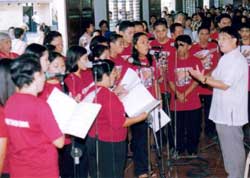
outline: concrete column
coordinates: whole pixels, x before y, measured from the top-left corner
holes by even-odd
[[[134,20],[140,20],[140,0],[134,0],[133,3],[134,1],[133,8],[134,13],[133,16]]]

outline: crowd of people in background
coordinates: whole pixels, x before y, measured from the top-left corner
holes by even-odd
[[[248,123],[247,104],[249,100],[248,73],[248,67],[250,63],[250,12],[246,7],[229,5],[223,8],[200,8],[191,16],[183,12],[168,12],[166,8],[160,17],[151,15],[149,26],[145,20],[139,21],[119,21],[114,31],[110,31],[108,21],[104,20],[100,21],[99,26],[95,27],[93,22],[84,22],[82,34],[79,38],[79,43],[69,47],[64,55],[63,36],[59,31],[51,31],[47,25],[43,24],[39,26],[40,30],[36,43],[28,44],[25,36],[26,32],[23,28],[15,27],[10,27],[8,33],[0,32],[0,167],[0,173],[2,177],[25,178],[35,177],[40,178],[67,178],[74,177],[74,160],[71,155],[72,149],[72,143],[82,151],[78,168],[79,177],[124,178],[125,163],[128,150],[132,151],[132,156],[135,168],[134,173],[138,178],[157,177],[155,170],[148,171],[148,119],[150,114],[144,112],[132,118],[128,118],[122,104],[121,100],[127,92],[120,82],[129,67],[138,74],[142,83],[153,96],[162,101],[161,107],[171,117],[171,122],[161,129],[163,134],[157,133],[157,141],[162,139],[163,147],[167,145],[179,155],[197,155],[199,151],[202,118],[205,124],[204,133],[210,139],[218,134],[222,147],[225,168],[229,178],[243,178],[245,159],[243,144],[243,135],[241,127]],[[102,105],[101,110],[89,131],[87,138],[83,139],[61,133],[50,108],[46,101],[55,87],[74,98],[78,102],[89,99],[95,92],[95,98],[91,101]],[[237,143],[229,146],[227,133]],[[223,104],[223,114],[218,114],[221,104]],[[241,62],[226,62],[228,58]],[[222,95],[229,100],[218,99],[219,95]],[[240,157],[235,150],[241,150]],[[241,104],[241,110],[235,106]],[[210,111],[212,103],[212,115]],[[217,88],[213,91],[212,87]]]

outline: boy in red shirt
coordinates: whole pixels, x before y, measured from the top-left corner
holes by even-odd
[[[199,141],[200,134],[201,120],[201,104],[199,98],[197,89],[198,83],[192,79],[188,71],[191,68],[195,68],[197,64],[201,67],[199,59],[192,56],[189,51],[192,43],[191,38],[187,35],[179,35],[176,39],[177,56],[175,60],[170,60],[168,64],[169,64],[169,83],[171,91],[171,96],[170,109],[173,113],[173,117],[176,110],[176,116],[175,121],[176,131],[175,135],[177,139],[176,149],[179,153],[183,153],[187,150],[189,154],[197,154],[198,145]]]

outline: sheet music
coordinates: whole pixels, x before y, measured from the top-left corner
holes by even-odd
[[[62,92],[58,89],[54,88],[47,101],[50,106],[61,131],[64,133],[82,138],[85,138],[90,128],[101,108],[101,105],[97,104],[82,102],[78,103],[72,98]]]
[[[160,128],[159,123],[159,115],[158,111],[159,112],[158,108],[157,108],[153,110],[151,114],[151,122],[150,126],[153,130],[155,132],[159,131]],[[165,126],[166,124],[170,122],[170,119],[168,115],[161,109],[160,110],[160,117],[161,121],[160,119],[161,128]]]
[[[124,77],[121,81],[121,86],[122,84],[127,91],[128,89],[128,94],[124,97],[121,100],[124,106],[125,110],[129,117],[133,117],[138,115],[142,113],[143,112],[149,112],[159,105],[160,101],[155,99],[150,93],[144,86],[141,82],[140,79],[135,71],[131,69],[128,69]]]

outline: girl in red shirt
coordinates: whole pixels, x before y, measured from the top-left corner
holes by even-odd
[[[4,120],[4,107],[7,100],[14,92],[15,90],[15,86],[12,81],[10,73],[10,65],[11,61],[8,59],[4,59],[0,60],[0,83],[3,85],[0,85],[0,176],[3,172],[4,174],[8,173],[8,168],[6,167],[7,163],[7,162],[5,159],[6,152],[7,148],[7,129]]]
[[[159,78],[160,71],[157,68],[156,63],[153,57],[149,53],[149,43],[147,34],[143,33],[144,32],[139,32],[134,35],[133,39],[133,43],[132,53],[133,63],[131,66],[137,73],[141,80],[144,85],[155,98],[160,98],[160,89],[157,81]],[[147,140],[148,140],[147,136],[147,132],[148,124],[144,121],[131,126],[132,136],[132,141],[131,145],[133,153],[133,157],[135,165],[135,173],[139,178],[148,177],[147,172],[148,174],[148,159]]]
[[[56,87],[60,90],[63,91],[63,86],[61,85],[61,81],[63,81],[63,74],[64,74],[66,70],[64,58],[60,53],[56,52],[50,52],[49,54],[49,58],[48,58],[50,62],[47,73],[47,79],[43,90],[39,95],[39,97],[45,100],[47,100],[53,89]],[[58,76],[58,77],[56,76],[57,74]]]
[[[127,127],[135,123],[143,121],[147,117],[147,113],[143,113],[136,117],[132,118],[126,119],[124,109],[122,104],[116,94],[109,89],[114,85],[116,74],[114,67],[114,63],[112,61],[105,59],[107,60],[102,60],[94,61],[93,71],[93,75],[96,81],[96,85],[89,89],[88,93],[84,100],[101,104],[102,106],[101,110],[97,117],[88,134],[87,145],[88,156],[90,176],[93,177],[97,177],[97,173],[99,173],[99,177],[116,178],[120,178],[124,177],[123,175],[126,157],[126,145]],[[98,145],[98,152],[96,152],[96,145]],[[93,93],[95,97],[90,99]],[[98,163],[96,158],[98,154]]]

